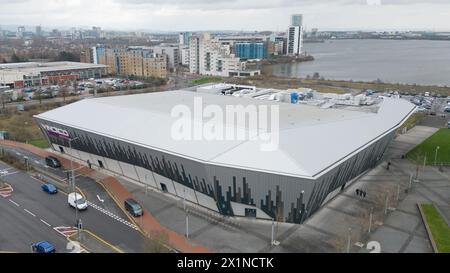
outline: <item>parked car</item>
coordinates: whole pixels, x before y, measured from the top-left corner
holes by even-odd
[[[143,210],[141,205],[136,201],[132,199],[129,199],[125,201],[124,206],[125,204],[125,209],[132,215],[135,217],[138,217],[143,215]]]
[[[46,241],[41,241],[43,242],[39,242],[32,245],[31,248],[33,253],[56,253],[56,250],[54,246],[48,242]]]
[[[68,203],[70,207],[80,210],[87,210],[88,206],[86,199],[80,194],[78,193],[72,193],[68,195]]]
[[[51,194],[56,194],[58,193],[58,189],[53,184],[47,183],[45,185],[44,183],[41,187],[44,192]]]
[[[58,168],[62,167],[62,165],[60,161],[57,158],[50,156],[45,159],[46,161],[47,166],[54,168]]]

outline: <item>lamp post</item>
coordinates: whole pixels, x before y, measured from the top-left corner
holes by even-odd
[[[271,233],[271,244],[273,247],[274,243],[274,230],[275,226],[274,222],[274,218],[272,218],[272,222]]]
[[[79,223],[81,222],[81,219],[78,219],[78,194],[76,190],[75,177],[74,172],[73,161],[71,158],[70,162],[71,170],[71,176],[72,192],[75,193],[75,219],[77,230],[77,235],[79,241],[80,239],[80,227]],[[71,154],[72,152],[72,141],[80,139],[77,137],[75,138],[68,139],[68,141]]]
[[[369,227],[368,231],[369,235],[371,233],[373,218],[373,206],[371,209],[369,223]]]
[[[347,249],[347,253],[350,253],[351,243],[351,233],[352,229],[350,227],[348,230],[348,238]]]
[[[435,156],[435,161],[434,162],[436,166],[437,163],[437,158],[438,152],[440,148],[440,146],[438,146],[436,147]]]

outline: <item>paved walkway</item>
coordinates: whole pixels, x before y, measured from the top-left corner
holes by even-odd
[[[185,253],[207,253],[211,251],[207,248],[199,245],[195,245],[183,236],[161,225],[152,215],[148,210],[144,209],[144,216],[140,218],[135,218],[136,224],[140,226],[141,230],[152,238],[159,240],[164,243],[165,243],[179,251]],[[90,177],[101,183],[117,202],[119,207],[123,208],[124,201],[129,198],[133,198],[133,195],[114,177],[105,175],[99,172],[77,163],[78,162],[73,162],[73,167],[78,170],[77,172]],[[45,150],[27,144],[10,141],[2,140],[0,144],[14,147],[26,150],[42,157],[53,156],[57,157],[61,162],[65,169],[71,169],[71,164],[70,160]]]

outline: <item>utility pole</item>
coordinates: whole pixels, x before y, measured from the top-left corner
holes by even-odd
[[[400,196],[400,191],[401,187],[399,183],[397,190],[397,194],[396,199],[398,203]]]
[[[275,227],[274,218],[272,218],[271,234],[271,244],[273,247],[274,243],[274,229]]]
[[[408,191],[410,191],[412,187],[413,175],[411,172],[410,177],[409,186]]]
[[[76,189],[75,178],[75,174],[73,164],[73,160],[71,157],[70,161],[71,167],[71,177],[72,191],[75,195],[75,220],[77,229],[77,233],[78,241],[80,240],[80,225],[81,219],[79,219],[78,214],[78,194]],[[71,142],[80,138],[76,137],[68,140],[70,151],[73,155],[72,145]]]
[[[435,155],[435,159],[434,162],[436,166],[437,164],[437,158],[438,152],[440,148],[440,146],[437,146],[436,148]]]
[[[189,213],[187,209],[186,212],[186,238],[189,239]]]
[[[386,197],[385,206],[385,215],[387,215],[388,211],[388,207],[389,197],[387,193]]]
[[[369,227],[368,231],[369,235],[371,233],[373,218],[373,207],[372,207],[370,212],[369,223]]]
[[[352,229],[350,227],[348,230],[348,238],[347,249],[347,253],[350,253],[351,243],[351,233]]]

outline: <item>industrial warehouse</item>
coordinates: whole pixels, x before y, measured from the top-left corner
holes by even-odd
[[[19,88],[48,85],[54,83],[71,81],[75,81],[80,79],[99,78],[107,74],[105,65],[81,63],[77,62],[28,62],[26,63],[22,63],[0,64],[0,86],[8,86],[11,88]]]
[[[394,98],[382,98],[374,100],[363,95],[353,97],[349,95],[321,94],[305,89],[283,91],[271,89],[259,89],[255,87],[218,84],[197,87],[187,90],[83,100],[39,115],[35,117],[42,131],[56,152],[66,154],[93,165],[113,172],[136,182],[179,197],[224,215],[276,220],[281,222],[302,223],[322,206],[346,188],[352,180],[380,163],[397,130],[415,111],[415,106],[407,101]],[[278,142],[276,148],[269,151],[262,150],[263,139],[253,137],[262,133],[248,124],[234,124],[216,119],[207,121],[220,127],[249,132],[246,139],[207,140],[182,140],[173,138],[173,126],[180,118],[173,116],[173,109],[180,105],[192,112],[196,112],[196,100],[200,99],[203,107],[214,105],[224,109],[230,106],[243,105],[242,109],[251,106],[277,106],[279,110],[279,126],[269,134],[277,134]],[[191,116],[194,125],[202,122]]]

